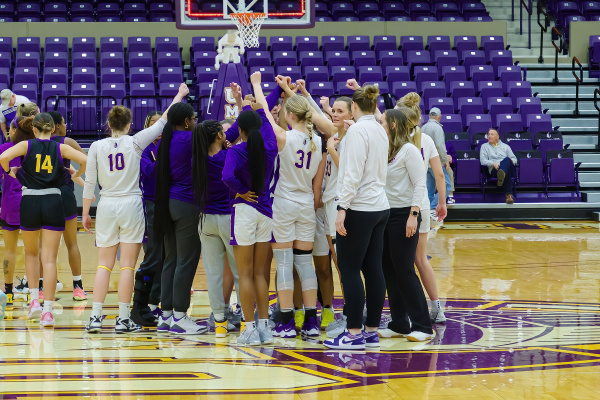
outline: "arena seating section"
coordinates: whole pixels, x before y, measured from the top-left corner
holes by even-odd
[[[265,91],[273,90],[275,74],[307,79],[309,91],[314,96],[334,97],[353,93],[345,86],[347,79],[356,78],[360,84],[377,83],[382,93],[397,99],[414,90],[421,95],[424,120],[432,107],[440,108],[443,114],[442,121],[448,140],[457,152],[456,171],[457,190],[474,189],[480,195],[494,184],[484,168],[479,167],[477,154],[489,128],[497,127],[502,138],[516,151],[525,152],[527,168],[518,166],[517,187],[539,187],[545,194],[551,186],[570,186],[578,193],[577,172],[570,151],[564,151],[562,135],[553,127],[551,117],[543,112],[541,103],[526,80],[526,70],[516,65],[501,36],[483,36],[479,44],[475,36],[441,36],[375,36],[372,41],[368,36],[297,36],[262,38],[260,48],[246,51],[243,57],[249,74],[259,69],[263,76]],[[16,93],[37,101],[43,109],[55,107],[66,116],[70,131],[78,137],[96,139],[110,106],[122,103],[134,109],[134,130],[140,129],[148,110],[164,108],[182,80],[188,79],[202,110],[207,105],[212,83],[219,73],[214,68],[216,41],[214,37],[194,37],[190,50],[190,62],[183,62],[177,37],[157,37],[153,47],[150,37],[103,37],[98,42],[93,38],[75,37],[71,46],[65,37],[29,38],[17,38],[14,50],[12,38],[0,38],[0,88],[9,87]],[[58,95],[112,96],[99,99],[54,97]],[[557,159],[569,160],[570,169],[556,167]],[[383,98],[379,106],[384,109]]]
[[[120,0],[66,1],[0,1],[0,22],[68,22],[120,22],[170,22],[174,20],[174,2],[170,0],[150,0],[126,1]],[[315,2],[316,20],[321,22],[328,21],[453,21],[491,21],[483,3],[479,1],[449,0],[440,1],[436,0],[372,1],[366,0],[350,1],[329,0]],[[222,1],[193,1],[191,11],[222,12]],[[277,0],[269,2],[269,11],[299,11],[299,2]]]
[[[576,21],[600,21],[600,1],[581,0],[573,1],[546,0],[546,7],[548,14],[554,16],[555,24],[556,28],[565,35],[565,39],[568,44],[569,38],[569,23]]]

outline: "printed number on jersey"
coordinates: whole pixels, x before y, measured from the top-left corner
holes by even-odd
[[[120,171],[124,169],[125,168],[125,164],[124,157],[123,153],[118,153],[115,155],[112,154],[108,155],[110,171],[113,172],[115,168]]]
[[[312,154],[312,152],[305,153],[303,150],[298,150],[297,153],[299,156],[298,162],[294,163],[297,168],[303,168],[305,159],[306,157],[306,170],[310,169],[310,165]]]
[[[326,165],[325,175],[329,177],[330,175],[331,177],[332,164],[332,160],[327,160]]]
[[[53,167],[51,163],[51,159],[49,155],[46,155],[44,160],[42,164],[41,159],[42,155],[40,154],[36,154],[36,172],[38,173],[42,171],[40,170],[44,170],[48,173],[51,174],[53,170]]]

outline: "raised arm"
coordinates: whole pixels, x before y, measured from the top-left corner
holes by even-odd
[[[355,91],[361,87],[357,82],[355,79],[349,79],[346,84],[346,87]],[[374,113],[374,117],[375,117],[377,121],[381,121],[382,115],[378,107],[376,107],[376,109]]]
[[[311,110],[313,114],[313,122],[319,131],[324,135],[326,139],[334,135],[337,133],[337,129],[330,120],[326,118],[322,110],[314,100],[306,88],[306,82],[303,80],[298,80],[296,83],[299,89],[302,94],[309,102],[311,106]]]
[[[222,173],[222,179],[224,183],[228,186],[230,190],[240,195],[248,193],[251,190],[245,186],[235,175],[235,171],[238,163],[238,155],[236,151],[232,148],[227,153],[225,162],[224,167]]]
[[[275,134],[277,139],[278,149],[280,151],[284,148],[286,141],[286,133],[275,121],[270,111],[262,90],[261,84],[261,74],[257,71],[251,75],[251,81],[253,88],[254,93],[257,103],[262,105],[265,111],[265,114],[271,125]]]
[[[314,200],[314,205],[315,211],[323,206],[322,197],[322,185],[324,177],[327,157],[322,157],[321,161],[318,168],[317,172],[312,182],[313,186]]]
[[[156,173],[156,154],[148,148],[143,152],[140,163],[140,167],[141,173],[148,177],[155,177]]]

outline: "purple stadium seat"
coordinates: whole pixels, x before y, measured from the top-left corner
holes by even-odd
[[[351,59],[355,67],[358,68],[362,66],[376,66],[377,62],[376,56],[374,51],[355,51],[351,53]]]
[[[408,22],[412,21],[410,17],[408,16],[393,16],[395,17],[391,17],[390,21],[404,22]]]
[[[3,1],[1,2],[0,3],[0,16],[13,16],[15,10],[14,5],[15,7],[15,2],[11,1]]]
[[[303,75],[307,82],[311,82],[309,81],[321,82],[329,80],[330,75],[329,74],[328,68],[322,65],[317,65],[313,66],[302,66]]]
[[[41,93],[42,95],[41,99],[43,104],[48,97],[57,95],[62,96],[67,96],[67,84],[57,84],[51,83],[47,84],[45,83],[42,85],[42,89]]]
[[[485,51],[487,55],[491,50],[497,50],[501,51],[505,48],[504,44],[504,40],[502,36],[481,36],[481,49]]]
[[[514,152],[520,150],[532,150],[532,135],[528,132],[510,132],[505,134],[503,139],[511,148]]]
[[[362,2],[362,1],[357,4],[357,12],[359,16],[365,15],[366,16],[378,16],[380,11],[379,10],[379,5],[375,2]]]
[[[44,67],[53,67],[68,68],[68,58],[69,60],[68,52],[60,53],[62,52],[45,52]]]
[[[487,99],[486,109],[492,117],[492,119],[494,126],[498,126],[497,119],[498,114],[510,114],[513,112],[513,108],[512,99],[505,97],[500,97],[496,98],[492,97]]]
[[[491,65],[472,65],[470,68],[470,76],[475,85],[478,86],[479,82],[491,81],[495,81],[495,76],[493,68]]]
[[[438,70],[441,73],[443,67],[448,66],[455,66],[459,64],[457,52],[453,50],[436,50],[433,54],[433,60],[437,66]]]
[[[125,16],[145,16],[146,12],[146,8],[144,3],[137,2],[133,3],[129,2],[125,2],[122,9],[124,17]]]
[[[458,188],[481,188],[482,182],[479,151],[472,150],[466,151],[457,151],[455,186]]]
[[[484,4],[478,1],[473,1],[469,2],[461,2],[461,9],[462,13],[465,18],[475,16],[486,16],[487,12]]]
[[[463,51],[468,50],[478,50],[477,41],[477,36],[468,35],[466,36],[454,36],[454,46],[459,56],[463,54]]]
[[[152,52],[151,37],[128,37],[127,42],[127,48],[128,52]]]
[[[129,79],[130,83],[154,83],[155,79],[153,68],[143,67],[134,67],[129,69]]]
[[[498,68],[501,66],[509,66],[513,65],[512,51],[508,50],[493,50],[488,53],[488,60],[494,68],[495,74],[498,75]]]
[[[432,81],[428,82],[422,82],[420,86],[420,92],[424,102],[426,103],[430,98],[435,98],[446,97],[446,92],[445,83],[438,81]]]
[[[370,37],[368,36],[347,36],[347,42],[348,50],[351,54],[356,51],[367,51],[371,50]]]
[[[12,53],[10,52],[0,52],[0,68],[6,68],[11,69],[12,67]]]
[[[325,16],[325,17],[329,15],[328,5],[324,2],[315,2],[315,14],[317,17],[321,16]]]
[[[503,82],[503,88],[507,94],[507,86],[508,82],[513,81],[521,81],[523,80],[521,67],[512,65],[508,66],[502,66],[498,67],[498,76],[499,80]]]
[[[294,51],[273,51],[273,64],[276,66],[295,66],[298,64],[297,53]]]
[[[600,1],[583,1],[581,4],[581,8],[583,16],[587,19],[585,20],[591,20],[592,17],[600,15]]]
[[[393,51],[398,50],[395,36],[374,36],[373,41],[374,49],[378,55],[383,51]]]
[[[3,53],[7,52],[12,53],[13,49],[13,42],[12,37],[0,37],[0,53]]]
[[[85,83],[73,83],[71,91],[71,95],[88,95],[95,96],[96,94],[96,86],[95,84]]]
[[[172,22],[174,21],[172,17],[168,16],[152,16],[150,22]]]
[[[421,36],[401,36],[400,43],[400,49],[402,50],[404,59],[407,60],[407,51],[420,51],[424,50],[423,37]]]
[[[542,109],[541,102],[540,98],[533,97],[531,98],[518,98],[517,101],[516,106],[523,119],[529,114],[542,114]]]
[[[302,74],[301,67],[299,66],[294,65],[282,66],[278,66],[275,62],[277,76],[278,75],[287,76],[291,78],[293,82],[299,79],[302,79]]]
[[[441,119],[441,123],[443,126],[445,131],[450,132],[464,132],[463,125],[460,115],[452,114],[443,114]]]
[[[383,77],[382,68],[379,66],[359,66],[358,69],[358,79],[361,84],[363,84],[366,82],[379,82],[383,81]]]
[[[71,3],[71,6],[70,11],[73,16],[88,16],[93,15],[94,11],[94,7],[91,1],[89,2],[75,2]]]
[[[11,90],[13,92],[26,97],[33,102],[37,102],[38,92],[38,86],[36,82],[36,84],[26,83],[13,83]]]
[[[546,114],[538,114],[534,115],[526,115],[526,124],[529,132],[533,134],[540,132],[551,132],[553,130],[551,116]]]
[[[324,64],[323,53],[320,51],[304,51],[299,53],[299,61],[302,66],[323,66]]]
[[[522,81],[515,82],[511,81],[507,83],[507,93],[512,99],[515,106],[518,98],[527,97],[532,97],[531,84],[530,82]]]
[[[463,22],[465,21],[463,17],[459,16],[443,16],[441,19],[442,22]]]
[[[556,24],[559,29],[565,28],[565,21],[567,17],[579,15],[579,7],[576,1],[558,1],[556,5],[557,9],[556,20]]]
[[[521,150],[513,150],[518,161],[517,166],[517,187],[544,187],[545,183],[545,179],[543,169],[542,154],[537,150],[530,150],[525,149]],[[510,145],[515,142],[512,141],[508,143]]]
[[[409,3],[407,8],[409,16],[414,20],[420,17],[426,17],[431,16],[431,10],[429,4],[424,2],[418,2],[416,3]]]
[[[81,68],[85,67],[94,69],[95,71],[96,65],[96,51],[90,52],[73,53],[72,64],[73,68],[81,67]]]
[[[458,111],[462,118],[463,125],[467,126],[467,116],[473,114],[484,114],[484,110],[483,101],[480,97],[463,97],[458,99],[456,103]]]
[[[129,52],[128,57],[128,64],[130,68],[137,67],[149,67],[149,68],[153,67],[153,60],[151,52]]]
[[[328,66],[350,66],[350,57],[348,51],[332,51],[325,53],[325,60]]]
[[[10,87],[11,75],[10,71],[11,72],[10,68],[8,68],[0,67],[0,87]]]
[[[43,83],[55,83],[68,84],[68,68],[51,68],[45,67],[43,73]]]
[[[295,40],[296,45],[296,49],[298,52],[307,51],[319,51],[319,41],[318,36],[297,36]]]
[[[272,52],[282,51],[283,52],[289,52],[293,51],[293,38],[290,36],[274,36],[270,38],[270,47]]]
[[[412,71],[415,66],[428,65],[433,65],[430,52],[425,50],[418,51],[408,51],[405,58],[408,67]]]
[[[149,4],[149,12],[151,16],[158,16],[156,17],[165,16],[170,16],[173,10],[173,6],[169,3],[167,2],[162,2],[160,3],[155,3]]]
[[[44,12],[46,16],[57,16],[66,15],[67,9],[67,8],[66,4],[58,2],[53,2],[51,3],[46,3],[44,8]]]
[[[218,77],[218,71],[212,66],[198,66],[195,72],[196,76],[196,80],[198,83],[202,83],[206,82],[210,83]],[[177,69],[170,67],[172,68],[165,68],[159,69],[159,83],[164,80],[168,79],[168,81],[174,81],[175,76],[179,77],[182,72],[181,68]],[[258,68],[253,66],[250,71],[254,72],[253,68]],[[161,79],[161,70],[163,75],[162,81]],[[267,68],[273,68],[271,67],[264,67]],[[173,71],[168,71],[170,69]]]
[[[549,151],[546,157],[548,167],[547,168],[547,187],[575,187],[576,194],[579,196],[579,190],[578,169],[581,164],[580,162],[576,164],[573,159],[573,152],[570,150],[563,150],[561,151],[555,150],[553,151]]]
[[[0,14],[0,23],[10,22],[14,22],[13,18],[12,17],[2,16]]]
[[[405,66],[387,66],[385,69],[385,74],[387,82],[404,81],[411,81],[410,74],[410,70]]]
[[[68,37],[45,37],[45,52],[69,53]]]
[[[460,97],[475,97],[475,90],[473,82],[469,81],[455,81],[450,83],[450,94],[456,103]]]
[[[157,68],[170,67],[176,68],[182,66],[181,54],[178,50],[174,52],[156,52],[156,60]]]
[[[217,53],[216,51],[197,51],[199,52],[194,52],[193,60],[195,67],[204,66],[214,66]]]
[[[39,2],[28,1],[24,2],[20,2],[17,7],[17,12],[19,16],[28,17],[32,17],[39,16],[41,10]]]
[[[331,22],[333,21],[331,17],[325,16],[317,16],[316,18],[315,16],[315,21],[318,22]]]
[[[105,68],[101,69],[101,74],[100,74],[102,86],[106,84],[125,84],[125,69],[121,67],[119,68],[115,67],[109,68]]]
[[[433,53],[439,50],[444,50],[448,51],[451,50],[450,36],[427,36],[427,47],[426,49]]]
[[[406,17],[406,11],[402,2],[386,2],[383,6],[382,10],[384,17],[388,20],[392,21],[397,17]]]
[[[17,53],[26,52],[35,53],[39,53],[41,49],[40,48],[40,37],[18,37],[17,40]]]
[[[16,67],[14,70],[14,83],[26,83],[38,85],[39,79],[39,69],[36,67]]]
[[[465,66],[466,70],[470,70],[472,66],[486,65],[487,63],[484,51],[478,50],[467,50],[462,53],[463,66]]]
[[[331,52],[339,52],[345,50],[345,36],[322,36],[322,49],[324,53]]]
[[[409,81],[392,81],[391,91],[399,100],[405,95],[411,92],[418,92],[417,87],[415,82]]]
[[[47,16],[44,18],[44,22],[68,22],[66,17]]]
[[[162,52],[179,52],[178,37],[157,37],[155,41],[155,50],[157,53]]]
[[[449,144],[457,151],[467,151],[471,150],[471,143],[469,134],[465,132],[459,131],[461,132],[445,132],[445,141]]]
[[[354,16],[355,14],[354,8],[352,3],[346,2],[336,3],[338,2],[331,4],[331,13],[334,20],[336,20],[343,17]]]
[[[439,81],[439,76],[437,68],[430,66],[415,66],[413,75],[416,83],[420,87],[424,82]]]
[[[466,81],[467,79],[465,68],[462,66],[443,66],[442,69],[442,78],[446,85],[446,89],[449,94],[450,91],[450,84],[455,81]]]
[[[94,18],[90,16],[72,16],[71,18],[71,22],[96,22]]]
[[[119,14],[120,10],[120,8],[119,4],[112,3],[106,2],[100,2],[102,3],[98,3],[96,8],[98,15],[109,16],[114,16]]]
[[[490,128],[492,128],[492,119],[490,115],[484,114],[468,114],[466,120],[467,131],[471,134],[478,133],[487,133]]]
[[[502,83],[498,81],[479,81],[477,90],[478,88],[479,95],[483,100],[484,104],[487,104],[487,99],[491,97],[504,97],[504,92],[502,88]]]
[[[96,72],[96,68],[79,67],[75,68],[75,66],[72,71],[72,84],[81,84],[85,83],[90,84],[96,84],[97,79]]]
[[[24,67],[39,68],[40,64],[40,53],[36,53],[24,52],[23,53],[17,52],[16,56],[15,67]]]
[[[194,53],[199,52],[204,52],[215,51],[216,47],[215,38],[213,37],[192,37],[192,50]]]
[[[339,96],[345,96],[352,97],[354,91],[351,89],[347,88],[345,82],[337,82],[335,85],[335,93]]]
[[[74,37],[72,44],[72,51],[75,55],[75,53],[95,53],[96,49],[95,42],[96,42],[94,37]]]
[[[331,96],[334,92],[334,87],[332,82],[308,82],[308,90],[311,95],[316,96]]]
[[[453,114],[455,110],[454,107],[454,103],[452,99],[443,97],[445,98],[429,98],[429,99],[425,110],[427,114],[431,108],[436,107],[440,109],[443,115],[446,114]]]
[[[107,52],[111,52],[118,53],[116,52],[124,53],[123,42],[123,37],[102,37],[100,40],[100,52],[103,53]]]
[[[449,16],[453,16],[460,15],[458,7],[455,3],[449,2],[445,2],[437,3],[433,4],[433,12],[439,21],[442,17]]]
[[[337,85],[338,82],[347,82],[348,79],[356,79],[356,71],[355,67],[351,66],[332,66],[329,71],[331,75],[334,85]]]
[[[495,127],[496,125],[501,136],[509,132],[522,132],[524,127],[520,114],[500,114],[496,116]]]

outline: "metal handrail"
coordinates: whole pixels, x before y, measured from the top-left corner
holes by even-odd
[[[600,107],[598,103],[599,103],[600,97],[600,89],[596,88],[594,92],[594,106],[598,112],[599,113],[598,118],[598,149],[600,149]]]
[[[538,63],[544,63],[543,52],[543,44],[544,34],[547,33],[549,24],[549,17],[544,8],[545,3],[541,0],[538,0],[537,5],[537,21],[538,25],[541,29],[540,44],[540,55],[538,59]],[[540,20],[542,15],[544,15],[544,24],[542,24]]]
[[[576,80],[576,92],[575,109],[574,111],[575,115],[579,115],[579,111],[578,107],[579,101],[579,87],[580,85],[583,81],[583,67],[577,57],[573,57],[572,62],[572,73]],[[576,63],[578,64],[579,68],[579,76],[577,76],[575,68]]]
[[[531,49],[531,17],[533,10],[533,0],[527,0],[527,4],[526,5],[525,0],[520,0],[520,35],[524,34],[523,33],[523,9],[524,7],[528,14],[528,26],[529,30],[528,35],[528,48]]]
[[[115,104],[118,104],[116,98],[112,96],[84,95],[55,95],[47,97],[44,101],[44,108],[47,112],[51,107],[53,111],[58,111],[61,100],[65,100],[65,102],[76,99],[93,101],[95,106],[94,113],[97,114],[97,108],[102,106],[102,100],[108,100]],[[74,132],[84,132],[88,130],[73,130],[70,122],[72,119],[72,111],[73,105],[71,101],[70,105],[66,104],[65,106],[67,115],[63,116],[67,122],[67,126],[69,133]],[[96,114],[96,121],[94,130],[98,134],[100,134],[102,124],[100,123],[101,119]],[[54,103],[49,109],[48,102],[54,100]]]
[[[558,77],[558,60],[559,52],[560,54],[563,50],[564,46],[563,38],[563,34],[555,27],[553,27],[552,30],[557,36],[559,38],[560,42],[559,46],[558,47],[553,39],[552,42],[553,47],[554,45],[555,51],[555,77],[553,81],[554,83],[558,83],[559,82]]]

